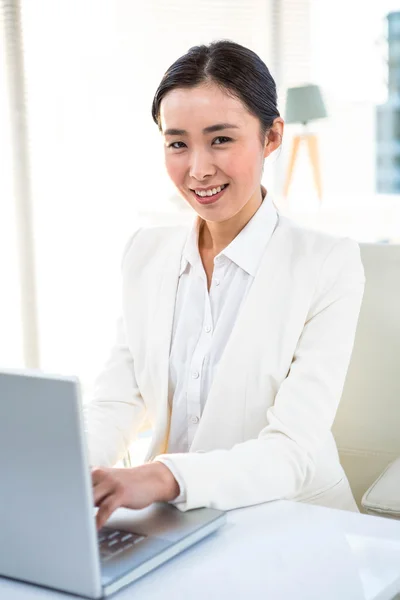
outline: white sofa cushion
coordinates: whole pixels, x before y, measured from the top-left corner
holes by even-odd
[[[373,513],[400,519],[400,458],[398,458],[388,466],[362,497],[362,505],[368,513]]]
[[[354,349],[333,430],[338,447],[342,464],[348,477],[355,498],[360,508],[362,496],[388,464],[400,456],[400,380],[399,375],[400,335],[400,244],[361,244],[360,249],[366,277],[366,286],[355,341]]]

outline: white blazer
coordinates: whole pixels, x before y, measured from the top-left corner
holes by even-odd
[[[97,380],[92,401],[85,410],[91,464],[112,466],[124,455],[140,429],[152,427],[153,435],[146,462],[162,455],[171,461],[185,483],[187,501],[177,506],[182,510],[203,506],[230,509],[281,498],[309,501],[338,508],[353,504],[351,493],[340,463],[331,430],[340,398],[352,350],[365,281],[358,245],[354,241],[300,228],[280,215],[256,276],[227,344],[212,385],[198,429],[188,453],[166,454],[170,421],[168,398],[168,365],[174,309],[182,250],[189,230],[183,226],[138,230],[126,247],[122,267],[122,317],[119,321],[116,342],[108,362]]]

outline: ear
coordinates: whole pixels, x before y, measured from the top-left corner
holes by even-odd
[[[281,145],[282,141],[283,134],[284,128],[284,120],[280,117],[275,118],[271,127],[268,133],[265,141],[264,154],[264,158],[266,158]]]

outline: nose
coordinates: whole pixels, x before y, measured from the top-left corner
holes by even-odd
[[[213,176],[215,173],[215,167],[212,162],[210,154],[205,150],[196,150],[191,152],[191,157],[189,173],[190,177],[199,181],[202,181],[209,177]]]

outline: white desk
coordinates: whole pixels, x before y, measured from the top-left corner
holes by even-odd
[[[331,600],[353,600],[355,597],[345,583],[346,574],[342,567],[351,564],[362,591],[361,596],[367,600],[392,600],[400,590],[400,521],[362,515],[291,502],[275,502],[229,512],[227,524],[214,534],[113,596],[114,600],[125,600],[133,598],[149,600],[230,600],[268,598],[272,600]],[[7,600],[66,600],[67,595],[0,578],[0,598]],[[345,547],[344,552],[335,552],[333,543],[329,543],[325,524],[337,533]],[[332,590],[330,579],[347,590],[339,596]],[[315,524],[322,535],[317,539],[314,534],[304,535],[306,531],[315,532]],[[326,581],[327,590],[321,597],[319,585]],[[279,593],[271,589],[279,582]],[[288,593],[294,586],[296,593]],[[326,568],[320,568],[325,559]]]

